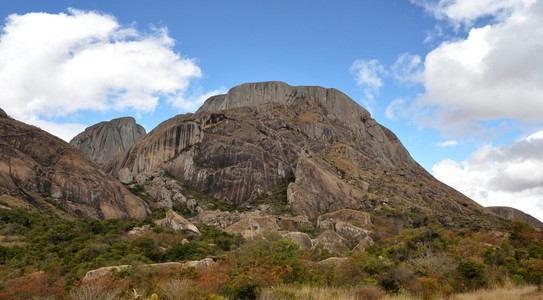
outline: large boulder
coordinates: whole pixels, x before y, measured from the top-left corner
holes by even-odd
[[[301,250],[310,250],[314,247],[313,246],[311,239],[306,233],[298,232],[290,232],[282,234],[282,237],[290,240],[295,243],[299,246]]]
[[[317,236],[316,240],[318,241],[318,245],[320,245],[330,252],[335,253],[340,253],[343,251],[349,250],[348,245],[349,244],[348,240],[341,236],[335,232],[330,230],[326,230]]]
[[[191,223],[183,217],[172,210],[169,210],[166,214],[166,218],[154,221],[157,225],[167,230],[178,231],[185,230],[195,234],[200,235],[201,234],[197,227]]]
[[[241,218],[239,214],[226,211],[214,210],[216,211],[204,211],[202,212],[192,219],[193,222],[200,223],[225,229],[234,223],[239,222]]]
[[[368,247],[374,244],[374,243],[373,239],[369,236],[367,236],[362,239],[359,242],[352,250],[354,252],[361,252],[365,251]]]
[[[240,234],[246,238],[253,238],[259,236],[266,231],[278,231],[279,227],[277,224],[275,217],[267,216],[262,217],[253,217],[242,220],[226,228],[226,232],[233,234]]]
[[[335,231],[341,236],[345,238],[351,242],[358,242],[368,236],[372,233],[370,230],[363,229],[356,226],[348,222],[342,221],[340,221],[335,224]]]
[[[334,230],[335,228],[335,224],[341,221],[348,222],[361,226],[370,225],[371,223],[371,217],[368,213],[356,210],[348,209],[341,209],[333,212],[320,215],[317,220],[317,227],[322,228]]]
[[[198,270],[206,270],[215,267],[216,263],[210,258],[205,258],[198,261],[188,261],[183,263],[179,262],[171,262],[161,263],[142,265],[138,265],[137,268],[154,269],[170,269],[174,268],[177,269],[194,268]],[[110,266],[88,271],[82,280],[83,282],[92,281],[102,278],[106,276],[110,276],[114,271],[121,271],[135,266],[131,265],[121,265],[117,266]]]

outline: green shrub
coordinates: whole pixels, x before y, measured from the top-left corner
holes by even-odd
[[[476,289],[485,286],[487,283],[487,273],[485,265],[470,260],[468,261],[460,262],[457,268],[458,278],[462,289],[466,290]]]

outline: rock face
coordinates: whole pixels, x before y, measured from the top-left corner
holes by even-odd
[[[536,228],[543,229],[543,223],[534,217],[519,210],[511,207],[495,206],[491,207],[486,207],[495,213],[507,219],[514,221],[518,221],[527,223],[531,225]]]
[[[130,117],[124,117],[111,120],[107,122],[101,122],[85,129],[85,131],[79,134],[70,141],[70,145],[80,150],[90,157],[96,164],[101,164],[107,162],[110,158],[116,154],[123,152],[134,144],[143,137],[146,133],[145,129],[140,125],[135,122],[134,118]]]
[[[394,134],[376,122],[365,109],[338,90],[319,87],[291,86],[281,82],[248,83],[232,88],[227,94],[210,97],[195,114],[179,115],[161,124],[125,152],[117,155],[103,167],[116,177],[123,168],[123,177],[150,178],[149,174],[159,170],[200,189],[206,194],[226,203],[243,204],[271,191],[282,183],[294,179],[287,188],[288,209],[295,215],[304,215],[314,222],[319,215],[343,209],[374,211],[383,209],[396,214],[416,214],[436,218],[448,227],[465,225],[487,227],[497,223],[497,217],[470,199],[438,181],[415,162]]]
[[[30,206],[44,212],[48,211],[62,215],[69,214],[98,219],[117,218],[126,218],[130,217],[142,219],[148,216],[150,212],[145,202],[132,194],[113,177],[105,173],[85,155],[60,139],[37,128],[9,118],[0,118],[0,194],[9,194],[25,200]]]

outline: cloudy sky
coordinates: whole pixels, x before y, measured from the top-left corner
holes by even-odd
[[[194,111],[208,97],[245,82],[280,80],[293,85],[318,85],[340,89],[369,110],[377,120],[397,133],[416,160],[438,178],[486,206],[503,205],[519,208],[543,221],[543,0],[467,0],[267,1],[146,1],[142,0],[94,1],[42,0],[28,1],[4,0],[0,5],[2,24],[0,39],[0,107],[17,119],[40,127],[68,141],[87,126],[117,117],[131,115],[148,130],[175,114]]]

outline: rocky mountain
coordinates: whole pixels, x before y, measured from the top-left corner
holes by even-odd
[[[124,117],[111,120],[107,122],[101,122],[85,129],[85,131],[79,134],[70,141],[71,145],[88,155],[92,160],[98,164],[106,163],[110,158],[116,154],[123,152],[143,137],[146,133],[145,129],[140,125],[135,122],[134,118],[130,117]]]
[[[514,221],[518,221],[527,223],[531,225],[536,228],[543,229],[543,223],[534,217],[519,210],[511,207],[495,206],[487,207],[487,208],[497,214],[507,219]]]
[[[0,116],[0,202],[5,209],[21,207],[46,213],[50,212],[67,217],[75,215],[96,219],[117,218],[126,218],[130,217],[142,219],[148,216],[150,212],[146,203],[132,194],[120,183],[113,177],[107,174],[81,152],[60,139],[40,129],[9,118],[2,110]]]
[[[343,93],[335,89],[305,86],[290,86],[282,82],[247,83],[233,88],[227,94],[210,97],[195,114],[179,115],[162,123],[125,152],[117,155],[103,167],[111,174],[153,190],[157,202],[169,203],[186,200],[170,188],[172,179],[189,184],[224,203],[246,205],[274,193],[279,186],[286,186],[286,209],[294,215],[304,215],[314,222],[319,215],[345,209],[361,210],[384,216],[392,216],[411,223],[420,218],[433,219],[446,226],[461,226],[490,227],[498,223],[495,215],[462,194],[438,181],[414,161],[398,139],[391,131],[376,122],[367,111]],[[207,209],[194,204],[193,212],[199,212]]]

